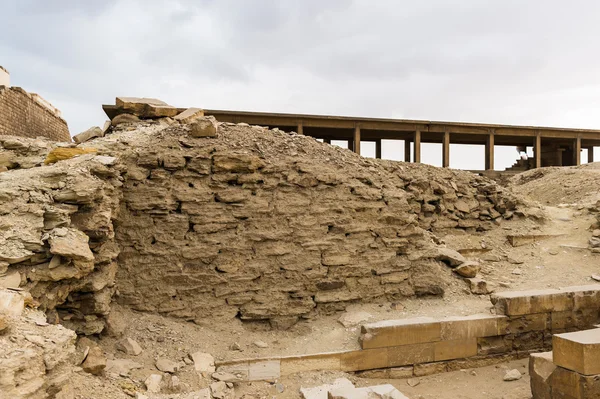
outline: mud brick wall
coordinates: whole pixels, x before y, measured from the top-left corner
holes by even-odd
[[[398,320],[390,320],[362,325],[360,338],[361,350],[263,359],[246,359],[219,362],[220,370],[240,373],[250,380],[276,378],[301,371],[338,370],[351,372],[362,371],[365,376],[375,378],[399,378],[425,375],[487,365],[528,356],[532,353],[549,349],[552,345],[552,334],[591,328],[600,320],[600,285],[592,285],[553,290],[510,292],[494,295],[492,300],[498,315],[479,315],[452,317],[438,319],[426,317]],[[267,378],[256,371],[266,369],[270,371]]]
[[[41,136],[57,141],[71,141],[70,135],[66,121],[45,107],[34,100],[33,96],[22,89],[18,87],[12,87],[0,86],[0,135],[8,135],[33,138]]]

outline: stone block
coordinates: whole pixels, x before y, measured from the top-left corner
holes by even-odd
[[[49,152],[44,162],[46,165],[55,163],[59,161],[70,159],[77,156],[92,153],[96,153],[97,149],[93,148],[65,147],[59,147],[55,148]]]
[[[551,398],[570,399],[583,399],[580,381],[581,374],[565,369],[561,367],[557,367],[553,372],[550,379]]]
[[[544,290],[516,291],[496,293],[491,296],[491,300],[495,307],[497,314],[502,314],[510,316],[516,316],[537,313],[568,311],[573,309],[573,294],[566,291],[561,291],[554,289],[546,289]]]
[[[151,98],[123,97],[116,97],[116,105],[120,108],[122,112],[130,113],[143,118],[174,117],[179,113],[177,109],[160,100]]]
[[[405,366],[403,367],[393,367],[389,369],[389,378],[394,379],[398,379],[409,378],[413,376],[414,371],[414,367],[412,366]]]
[[[498,324],[498,335],[517,334],[533,331],[542,331],[549,328],[549,321],[550,317],[548,313],[539,313],[535,314],[529,314],[517,317],[512,317],[501,320]]]
[[[457,359],[465,358],[477,355],[478,351],[477,337],[457,340],[441,341],[434,343],[434,360],[439,361]]]
[[[5,315],[13,317],[17,317],[21,315],[24,309],[25,303],[24,296],[17,292],[10,290],[0,290],[0,315]]]
[[[552,332],[558,331],[562,331],[570,329],[575,327],[577,323],[576,322],[576,314],[572,311],[564,311],[562,312],[552,312],[550,315],[550,327]]]
[[[596,284],[592,285],[578,286],[568,287],[563,290],[573,293],[574,310],[587,309],[600,309],[600,284]]]
[[[387,357],[388,355],[388,367],[394,367],[418,364],[423,363],[429,363],[435,361],[435,348],[434,343],[423,343],[419,344],[407,345],[387,348],[388,350]]]
[[[581,331],[554,335],[552,340],[553,348],[553,360],[556,365],[567,369],[572,370],[584,375],[593,375],[600,374],[600,329],[593,329]]]
[[[529,361],[530,384],[533,398],[540,399],[552,399],[550,383],[550,378],[557,366],[552,362],[552,352],[545,352],[543,353],[531,354]]]
[[[496,336],[492,337],[483,337],[477,339],[478,349],[478,354],[487,356],[489,355],[506,353],[512,350],[513,344],[513,340],[508,336]]]
[[[370,349],[353,351],[341,353],[340,358],[340,367],[342,371],[357,371],[390,367],[388,348],[378,348],[374,349]],[[401,365],[412,364],[411,362],[401,364]]]
[[[389,320],[373,323],[366,324],[362,326],[362,334],[360,338],[361,347],[364,349],[396,346],[439,341],[441,338],[441,323],[433,318],[425,317],[397,320]]]
[[[498,329],[499,321],[505,321],[508,317],[493,315],[478,314],[476,315],[451,317],[440,320],[441,324],[441,340],[450,340],[485,337],[498,335]]]
[[[272,381],[276,380],[280,378],[281,374],[280,360],[265,360],[267,361],[250,362],[248,365],[248,381]]]
[[[313,355],[284,357],[280,359],[281,369],[281,375],[289,375],[302,372],[315,371],[336,371],[341,370],[341,359],[342,353],[339,352],[335,353],[325,353]]]
[[[204,111],[203,109],[195,108],[189,108],[174,117],[175,120],[185,123],[188,123],[192,121],[197,118],[205,116],[204,115]]]
[[[76,143],[82,143],[98,137],[102,137],[104,136],[104,132],[101,128],[97,127],[93,127],[85,131],[74,136],[73,139]]]

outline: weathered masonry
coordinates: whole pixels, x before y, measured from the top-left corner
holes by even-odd
[[[0,66],[0,135],[7,135],[34,138],[41,136],[57,141],[71,141],[70,135],[66,121],[61,116],[60,111],[36,93],[30,93],[19,87],[10,87],[10,76],[7,70]]]
[[[205,115],[211,115],[221,122],[245,123],[292,131],[317,138],[329,143],[333,140],[347,141],[349,148],[360,154],[362,142],[375,142],[375,158],[381,158],[382,140],[403,140],[405,147],[405,161],[421,163],[421,143],[442,143],[442,165],[447,168],[450,164],[450,144],[476,144],[485,146],[485,170],[494,170],[494,146],[533,147],[534,158],[524,161],[520,161],[518,167],[525,169],[547,166],[566,166],[579,165],[581,161],[581,149],[588,149],[588,162],[593,162],[593,147],[600,146],[600,130],[558,128],[451,122],[333,116],[272,113],[216,110],[205,109]],[[115,106],[105,105],[103,107],[108,116],[112,118],[118,112]]]

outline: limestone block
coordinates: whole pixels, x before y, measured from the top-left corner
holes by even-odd
[[[512,317],[501,320],[498,324],[498,335],[516,334],[534,331],[542,331],[548,329],[550,325],[549,324],[550,317],[548,313],[538,313],[534,314],[530,314],[516,317]]]
[[[579,399],[583,398],[582,391],[582,387],[580,383],[580,379],[581,375],[570,370],[565,369],[561,367],[557,367],[553,372],[550,379],[551,398],[570,399]]]
[[[122,111],[136,115],[145,118],[170,117],[176,116],[178,112],[177,108],[172,107],[160,100],[151,98],[123,97],[116,97],[116,104]]]
[[[550,378],[556,367],[552,360],[552,352],[545,352],[543,353],[531,354],[529,360],[529,371],[533,398],[540,399],[552,399],[550,383]]]
[[[423,363],[427,363],[435,361],[435,343],[422,343],[420,344],[406,345],[387,348],[388,350],[388,367],[394,367],[410,365]]]
[[[507,318],[506,316],[479,314],[474,315],[450,317],[440,320],[441,326],[441,340],[452,340],[470,338],[488,337],[498,335],[499,323],[504,322]]]
[[[248,370],[248,381],[273,381],[279,379],[281,375],[281,371],[280,360],[269,360],[257,362],[249,363]]]
[[[388,360],[388,348],[377,348],[375,349],[359,350],[342,353],[340,356],[340,367],[342,371],[357,371],[390,367],[390,363]],[[411,363],[403,363],[406,364],[413,364]]]
[[[516,291],[496,293],[491,296],[491,300],[495,307],[497,313],[512,316],[525,315],[534,313],[555,312],[569,310],[573,310],[573,298],[571,293],[552,289],[547,289],[543,290]]]
[[[465,358],[477,355],[478,351],[477,338],[472,338],[434,342],[434,360],[437,361]]]
[[[567,369],[572,370],[584,375],[593,375],[600,374],[600,329],[593,329],[581,331],[554,335],[552,340],[553,348],[553,360],[556,365]]]
[[[189,108],[174,117],[175,120],[185,123],[189,123],[195,119],[204,116],[204,111],[203,109],[195,108]]]
[[[388,347],[438,341],[441,339],[441,325],[440,321],[429,317],[418,317],[416,318],[397,320],[389,320],[366,324],[362,326],[362,334],[360,338],[360,342],[363,349]]]
[[[576,286],[564,288],[565,291],[573,293],[574,306],[573,310],[590,309],[600,309],[600,284],[593,284],[595,285]]]
[[[284,357],[280,359],[281,369],[281,375],[289,375],[302,372],[331,370],[336,371],[341,369],[341,353],[320,353],[322,354],[299,356]]]

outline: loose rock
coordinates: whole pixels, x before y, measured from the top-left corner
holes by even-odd
[[[506,381],[513,381],[518,380],[522,378],[522,375],[519,370],[515,369],[513,369],[506,372],[504,377],[503,380]]]

